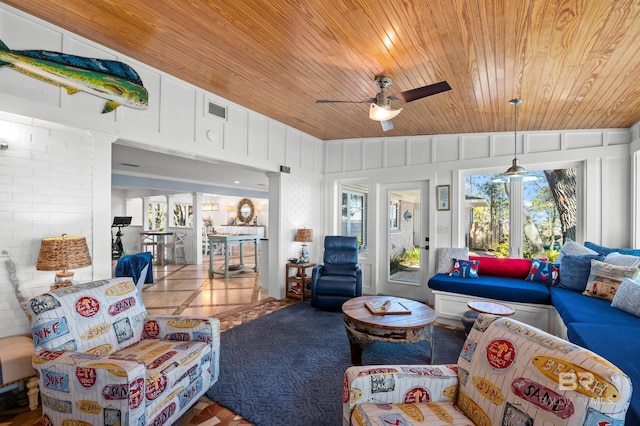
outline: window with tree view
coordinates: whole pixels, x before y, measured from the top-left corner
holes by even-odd
[[[173,219],[173,225],[176,227],[192,227],[193,215],[193,210],[192,205],[188,204],[184,204],[177,203],[174,204]]]
[[[358,238],[359,253],[366,252],[367,246],[367,231],[368,189],[367,185],[360,184],[358,185],[343,185],[341,201],[342,210],[341,219],[341,234],[347,236],[354,236]]]
[[[554,261],[563,242],[568,238],[575,239],[577,216],[576,168],[561,169],[533,171],[538,180],[521,182],[497,183],[492,182],[493,175],[485,174],[466,175],[465,180],[465,201],[466,245],[477,254],[494,254],[499,257],[510,257],[510,225],[512,216],[522,214],[522,227],[513,237],[522,242],[522,255],[526,258],[546,257]],[[511,192],[520,191],[516,185],[522,185],[520,197],[512,196]]]
[[[166,205],[165,203],[155,202],[150,202],[147,209],[148,221],[149,230],[164,231],[165,229]]]

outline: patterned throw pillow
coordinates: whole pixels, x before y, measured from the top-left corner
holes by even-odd
[[[640,317],[640,283],[634,281],[630,279],[625,278],[618,288],[618,289],[612,301],[611,306],[615,308],[634,315]]]
[[[554,285],[559,276],[560,265],[540,259],[532,259],[530,272],[526,278],[527,281],[535,281],[544,283],[548,285]]]
[[[585,291],[582,293],[585,295],[612,301],[618,288],[625,278],[633,280],[637,280],[640,273],[639,268],[617,266],[595,260],[591,260],[591,270]]]
[[[473,260],[455,259],[454,257],[453,262],[453,269],[449,275],[453,277],[474,278],[478,278],[478,268],[481,261]]]

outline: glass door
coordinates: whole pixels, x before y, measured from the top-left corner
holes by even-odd
[[[379,276],[386,278],[380,293],[419,300],[427,300],[425,291],[427,280],[426,273],[428,256],[424,248],[428,229],[427,182],[410,182],[408,183],[384,185],[383,201],[386,212],[382,217],[387,219],[380,224],[383,228],[379,235],[384,236],[381,251],[384,258],[380,263],[382,269]]]

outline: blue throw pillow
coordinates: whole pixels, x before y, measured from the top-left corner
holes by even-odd
[[[531,264],[531,268],[529,273],[525,280],[530,281],[535,281],[544,283],[548,285],[554,285],[559,277],[560,264],[557,264],[540,259],[532,259]]]
[[[562,258],[560,265],[560,278],[557,285],[562,288],[568,289],[581,292],[585,290],[591,269],[591,260],[602,260],[603,256],[599,254],[593,255],[579,255],[565,254]]]
[[[457,259],[453,258],[453,271],[448,275],[453,277],[474,278],[478,278],[478,269],[480,261],[474,260],[469,260]]]
[[[602,246],[588,241],[584,243],[584,246],[589,248],[601,254],[606,255],[615,252],[625,255],[640,256],[640,249],[622,248],[611,248]]]

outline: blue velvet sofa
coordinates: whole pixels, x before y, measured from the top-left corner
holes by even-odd
[[[587,296],[574,288],[563,288],[557,283],[546,285],[540,282],[526,280],[528,273],[523,276],[524,268],[506,268],[508,272],[504,273],[503,269],[495,265],[501,263],[505,267],[511,262],[525,262],[525,259],[497,259],[475,258],[470,256],[470,260],[479,260],[478,279],[441,273],[434,275],[429,281],[429,286],[436,295],[437,312],[440,304],[438,298],[446,299],[448,295],[457,294],[465,299],[482,298],[503,301],[515,307],[517,313],[520,306],[543,310],[548,309],[565,328],[561,330],[549,330],[574,343],[590,350],[612,362],[629,376],[635,386],[626,420],[627,425],[640,425],[640,364],[637,360],[637,355],[640,351],[640,317],[612,307],[611,301]],[[603,259],[605,255],[615,251],[640,257],[640,250],[620,249],[613,249],[586,242],[584,246],[598,253],[592,258]],[[562,266],[558,274],[562,283]],[[483,259],[488,264],[486,268],[482,268]]]

